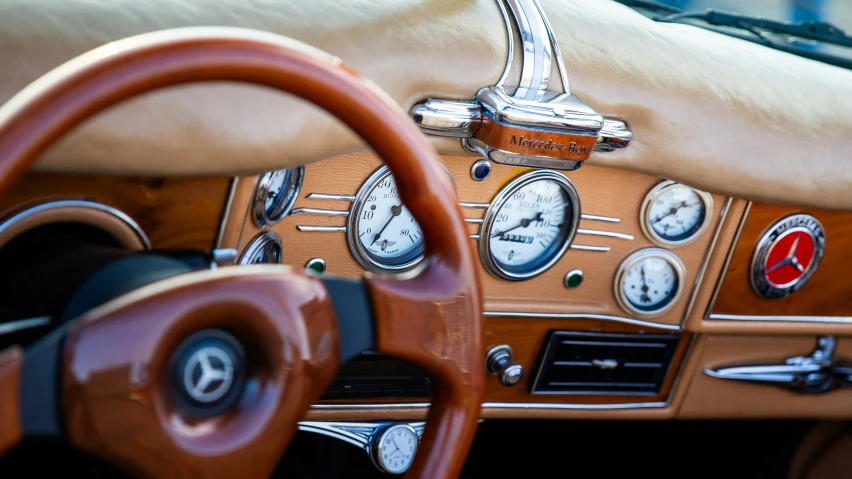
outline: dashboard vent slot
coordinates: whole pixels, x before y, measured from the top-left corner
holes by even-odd
[[[679,341],[679,335],[669,335],[594,333],[555,331],[550,334],[532,389],[533,394],[573,394],[656,395],[660,393]]]

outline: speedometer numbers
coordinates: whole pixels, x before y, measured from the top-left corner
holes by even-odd
[[[351,252],[360,265],[372,272],[397,272],[410,269],[422,260],[424,248],[422,231],[409,210],[402,204],[395,181],[387,167],[382,167],[369,177],[361,187],[354,200],[347,226],[347,238]]]
[[[669,251],[658,248],[647,248],[638,251],[627,257],[619,267],[614,285],[614,292],[620,306],[628,313],[643,318],[653,318],[664,314],[676,305],[683,292],[685,284],[685,267],[679,258]]]
[[[527,279],[542,273],[555,264],[567,249],[577,229],[580,212],[579,197],[573,184],[562,174],[550,171],[542,170],[525,174],[512,181],[495,197],[485,214],[480,237],[480,254],[482,262],[491,274],[502,279],[515,281]]]

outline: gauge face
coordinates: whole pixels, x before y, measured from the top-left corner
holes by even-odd
[[[482,260],[489,272],[502,279],[515,280],[526,279],[541,273],[554,264],[566,250],[577,228],[580,207],[576,189],[562,174],[541,170],[523,175],[512,182],[495,198],[485,215],[480,240],[480,251]]]
[[[254,208],[256,223],[262,227],[269,226],[279,221],[289,212],[297,197],[302,182],[304,171],[303,167],[268,172],[262,175],[258,183]]]
[[[269,231],[260,234],[251,241],[246,248],[239,262],[241,265],[264,264],[279,264],[282,260],[283,249],[280,236],[273,232]]]
[[[404,472],[409,468],[413,461],[418,444],[418,436],[414,429],[406,425],[395,425],[386,430],[379,438],[376,450],[376,458],[381,468],[392,474],[399,474]]]
[[[366,180],[355,197],[347,228],[347,234],[350,248],[357,261],[368,270],[380,272],[402,271],[411,268],[422,260],[424,252],[423,233],[409,210],[402,204],[395,181],[387,167],[382,167]]]
[[[712,208],[712,197],[708,194],[678,183],[670,181],[666,181],[653,189],[646,198],[643,208],[643,228],[647,236],[653,241],[664,246],[679,246],[688,244],[700,237],[709,225],[708,211]]]
[[[616,280],[616,294],[622,307],[630,313],[642,316],[660,315],[669,310],[680,296],[683,288],[684,269],[680,260],[674,255],[668,251],[656,248],[649,248],[633,254],[623,262]]]

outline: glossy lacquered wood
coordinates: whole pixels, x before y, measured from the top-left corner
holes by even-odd
[[[848,247],[852,239],[852,213],[811,209],[800,209],[771,204],[753,203],[732,254],[717,295],[709,313],[735,315],[760,316],[827,316],[852,317],[852,295],[848,294],[852,286],[852,280],[849,273],[852,269],[852,248]],[[807,213],[817,218],[824,227],[826,238],[825,254],[815,274],[799,291],[785,298],[777,299],[766,299],[756,293],[750,284],[750,265],[757,243],[765,230],[784,217],[798,213]]]
[[[531,129],[516,128],[495,122],[487,117],[483,117],[481,125],[474,136],[494,148],[515,153],[563,159],[564,160],[583,161],[587,160],[591,154],[597,140],[597,136],[584,136],[529,130]]]
[[[0,455],[4,454],[19,442],[22,434],[20,420],[20,383],[23,354],[19,348],[12,348],[0,354]]]
[[[33,205],[50,201],[73,199],[96,201],[122,211],[139,224],[155,249],[198,249],[209,251],[214,247],[219,226],[228,197],[231,179],[226,177],[208,178],[150,178],[98,175],[86,175],[27,173],[0,200],[0,218]]]
[[[436,377],[438,391],[420,451],[409,475],[441,478],[458,476],[476,429],[482,396],[481,296],[474,266],[474,256],[451,183],[437,161],[436,154],[402,110],[339,61],[289,39],[253,31],[233,29],[190,29],[150,34],[114,43],[65,65],[19,94],[0,110],[0,193],[4,192],[48,146],[79,123],[121,100],[162,87],[197,81],[236,81],[268,86],[297,95],[332,113],[360,135],[387,163],[396,178],[402,198],[423,229],[428,260],[417,278],[408,282],[372,277],[368,284],[374,302],[378,346],[420,364]],[[295,427],[297,418],[335,372],[332,359],[323,360],[320,351],[337,350],[334,339],[318,345],[306,339],[330,331],[323,320],[313,325],[314,316],[327,317],[328,301],[299,302],[318,295],[303,276],[288,288],[254,283],[270,309],[254,305],[248,290],[237,285],[241,271],[190,275],[139,290],[98,309],[69,337],[64,377],[67,430],[72,442],[91,452],[106,456],[142,475],[153,477],[186,473],[190,477],[260,477],[267,476]],[[253,332],[269,332],[271,344],[259,349],[271,352],[270,376],[279,375],[280,387],[272,381],[271,398],[261,394],[254,405],[207,423],[191,423],[176,415],[162,397],[162,368],[179,335],[224,320],[223,315],[255,323]],[[286,302],[301,306],[300,311],[273,319],[274,307],[286,314]],[[287,357],[282,344],[301,349],[302,356]],[[397,326],[399,320],[411,320],[411,325]],[[322,311],[311,311],[310,304],[318,304]],[[197,280],[184,288],[179,281]],[[303,335],[287,336],[295,328]]]
[[[335,315],[329,296],[319,279],[288,274],[280,267],[257,266],[214,272],[195,273],[145,287],[88,313],[69,333],[66,340],[62,378],[66,424],[70,442],[145,477],[227,478],[232,477],[268,478],[296,430],[296,424],[312,402],[333,381],[339,361],[338,338]],[[171,357],[181,342],[194,332],[213,328],[230,332],[244,345],[249,357],[249,377],[238,407],[229,413],[201,420],[184,411],[176,403],[169,382]]]

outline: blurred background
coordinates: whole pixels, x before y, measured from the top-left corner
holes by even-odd
[[[772,19],[796,22],[809,20],[830,22],[843,29],[849,34],[852,29],[852,0],[657,0],[662,3],[690,11],[699,11],[709,8],[724,10],[750,15],[760,16]]]

